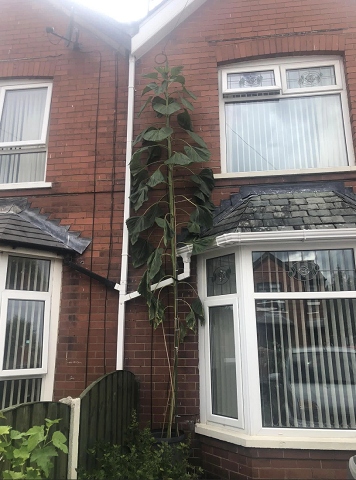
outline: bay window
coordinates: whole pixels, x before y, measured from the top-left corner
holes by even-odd
[[[55,286],[58,281],[58,260],[49,258],[31,257],[2,252],[0,258],[1,267],[0,280],[1,297],[0,312],[0,410],[11,405],[44,399],[51,399],[53,384],[53,368],[55,345],[51,344],[52,357],[49,358],[49,344],[56,340],[57,331],[58,295],[54,290]]]
[[[356,429],[356,283],[355,252],[352,245],[339,246],[335,244],[321,248],[319,244],[303,249],[293,244],[287,248],[259,244],[253,247],[242,246],[223,254],[215,253],[201,261],[200,293],[206,309],[206,323],[200,330],[201,412],[202,422],[207,429],[217,427],[252,436],[260,435],[297,436],[308,430],[307,436],[327,436],[349,434]]]
[[[52,86],[48,83],[41,83],[21,84],[15,83],[11,85],[0,84],[0,184],[36,183],[45,181],[47,150],[47,132],[49,120],[50,103]]]
[[[353,153],[345,84],[341,59],[336,57],[325,58],[315,57],[304,57],[245,63],[221,70],[221,125],[222,173],[268,172],[308,170],[313,169],[339,169],[354,165]]]

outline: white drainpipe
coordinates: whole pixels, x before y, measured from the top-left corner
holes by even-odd
[[[126,225],[126,221],[130,215],[130,202],[129,198],[130,194],[131,186],[130,167],[129,166],[132,154],[132,146],[134,111],[135,61],[136,61],[134,56],[130,54],[129,61],[128,96],[127,127],[126,154],[125,181],[124,206],[123,217],[123,229],[121,263],[121,269],[120,284],[115,287],[120,293],[119,297],[118,320],[117,351],[117,357],[116,366],[117,370],[122,370],[124,365],[124,343],[125,321],[125,300],[122,298],[126,296],[127,288],[128,264],[128,250],[129,246],[128,231]]]
[[[141,295],[137,291],[127,294],[128,262],[128,256],[129,243],[128,232],[126,222],[130,215],[130,202],[129,198],[131,189],[130,163],[132,155],[132,143],[134,115],[135,71],[135,57],[131,54],[129,59],[128,98],[127,129],[126,152],[125,183],[123,227],[121,269],[120,284],[116,284],[115,289],[119,291],[118,325],[117,344],[117,351],[116,370],[123,370],[124,366],[124,345],[125,323],[125,306],[126,302]],[[191,245],[178,249],[178,254],[183,259],[184,269],[182,273],[177,276],[178,280],[184,280],[190,276],[190,264],[192,248]],[[169,285],[173,283],[173,279],[168,279],[151,286],[152,291]]]

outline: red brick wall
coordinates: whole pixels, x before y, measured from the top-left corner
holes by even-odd
[[[58,34],[66,35],[69,18],[46,0],[3,0],[1,5],[2,26],[0,30],[0,80],[8,78],[49,79],[53,81],[53,90],[50,119],[47,170],[47,181],[53,184],[49,189],[3,191],[0,196],[27,196],[34,207],[64,225],[70,225],[70,230],[81,232],[82,236],[93,238],[93,242],[78,260],[81,265],[103,276],[118,281],[120,275],[122,226],[122,214],[125,162],[127,94],[127,59],[79,25],[81,47],[79,52],[66,47],[63,41],[45,33],[46,26],[53,26]],[[86,385],[106,372],[114,370],[116,363],[116,344],[118,292],[109,291],[101,284],[66,267],[63,273],[55,384],[55,398],[79,395]]]
[[[201,454],[204,465],[208,473],[207,478],[211,479],[216,478],[226,480],[242,480],[265,479],[276,480],[280,479],[299,480],[310,480],[314,479],[325,480],[343,480],[347,478],[347,472],[348,460],[355,452],[341,451],[303,450],[247,448],[225,443],[221,441],[204,437],[199,435]]]
[[[137,112],[141,105],[141,92],[147,81],[141,75],[153,71],[156,59],[162,61],[162,51],[167,54],[171,66],[183,64],[188,88],[198,96],[192,118],[195,129],[206,141],[212,153],[210,165],[216,173],[220,173],[220,150],[218,76],[218,67],[225,64],[269,57],[331,54],[343,56],[348,87],[353,139],[356,135],[356,59],[355,55],[356,39],[356,8],[353,0],[341,0],[336,4],[331,0],[303,0],[299,2],[288,0],[208,0],[203,6],[137,62],[137,91],[136,106]],[[213,454],[210,440],[203,439],[203,462],[211,474],[216,473],[222,478],[345,478],[345,461],[350,453],[326,453],[320,452],[241,449],[234,446],[231,453],[228,445],[218,441]],[[160,413],[164,405],[169,381],[164,364],[165,360],[160,331],[154,334],[154,355],[151,363],[151,334],[142,301],[130,303],[127,314],[125,361],[127,367],[139,375],[141,380],[143,418],[148,421],[152,402],[154,424],[162,420]],[[239,190],[243,184],[296,183],[308,181],[341,180],[348,186],[356,186],[356,172],[273,176],[269,174],[265,176],[222,179],[217,180],[214,198],[216,204]],[[197,338],[192,334],[184,347],[181,368],[182,378],[178,414],[187,414],[182,419],[187,426],[191,426],[198,411],[199,394]],[[152,118],[144,114],[135,123],[135,134],[145,127]],[[134,289],[139,277],[132,272],[130,288]],[[329,463],[325,470],[325,457]],[[192,372],[185,376],[187,369]]]

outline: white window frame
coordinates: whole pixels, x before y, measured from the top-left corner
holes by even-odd
[[[346,171],[355,170],[355,155],[354,151],[345,78],[342,59],[338,56],[308,56],[303,57],[291,57],[276,59],[268,59],[240,63],[228,68],[221,68],[219,72],[219,105],[220,129],[221,173],[215,174],[216,178],[222,178],[292,174]],[[348,160],[348,166],[340,167],[311,168],[295,170],[277,170],[242,172],[227,172],[227,166],[225,119],[225,103],[235,103],[244,101],[251,96],[251,101],[258,99],[285,98],[328,94],[337,92],[340,94],[346,148]],[[334,66],[336,85],[317,87],[308,87],[288,90],[286,82],[286,70],[311,67]],[[276,87],[263,87],[232,89],[227,89],[227,75],[233,73],[251,72],[263,70],[274,70]],[[224,99],[224,95],[232,96]]]
[[[266,299],[266,293],[258,293],[254,291],[252,251],[268,251],[338,249],[353,249],[356,261],[356,241],[341,240],[324,243],[317,241],[300,242],[293,240],[270,243],[261,241],[261,234],[257,243],[224,248],[211,251],[198,259],[198,286],[199,294],[205,308],[217,301],[220,305],[233,303],[231,297],[235,297],[239,304],[239,320],[235,319],[235,327],[240,336],[238,344],[241,352],[241,378],[236,390],[242,392],[242,410],[244,418],[239,426],[231,420],[211,414],[210,371],[209,319],[199,329],[200,400],[200,422],[196,426],[197,433],[247,447],[276,448],[287,448],[345,450],[356,448],[356,430],[337,429],[295,428],[262,427],[261,398],[260,390],[258,349],[255,299]],[[206,279],[206,260],[226,255],[235,253],[237,294],[208,297]],[[308,299],[323,298],[356,298],[356,291],[344,291],[342,292],[318,292],[292,293],[272,292],[267,295],[278,300],[292,298]]]
[[[0,381],[7,380],[38,378],[42,379],[40,401],[51,401],[53,397],[53,393],[59,319],[60,299],[62,268],[62,261],[57,255],[46,252],[34,252],[27,249],[18,249],[14,250],[2,248],[0,252],[0,289],[1,293],[0,310]],[[8,299],[41,300],[45,302],[42,352],[42,364],[41,368],[35,368],[7,370],[3,369],[3,358],[5,346],[5,337]],[[43,292],[19,290],[11,290],[5,289],[6,276],[9,256],[15,256],[51,260],[49,276],[49,283],[48,292]]]
[[[18,90],[26,90],[42,88],[47,88],[47,92],[43,121],[40,138],[26,141],[4,142],[0,142],[0,159],[2,154],[11,153],[11,148],[16,149],[17,153],[32,153],[37,151],[46,153],[45,165],[44,170],[46,177],[47,163],[47,154],[48,134],[52,92],[52,82],[41,82],[28,80],[25,82],[22,80],[15,80],[10,82],[0,81],[0,120],[1,120],[6,93],[9,91]],[[0,184],[0,190],[5,190],[23,188],[40,188],[49,187],[53,184],[44,180],[33,182],[28,181],[16,183],[8,183]]]

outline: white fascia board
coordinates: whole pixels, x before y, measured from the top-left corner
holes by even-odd
[[[228,247],[233,245],[258,243],[263,242],[274,242],[317,241],[345,240],[356,239],[356,228],[340,228],[338,229],[325,229],[303,230],[281,231],[259,232],[234,232],[221,235],[216,238],[216,247]]]
[[[135,56],[137,60],[140,58],[176,28],[181,23],[207,1],[205,0],[189,0],[185,1],[181,0],[170,0],[165,3],[140,24],[138,33],[132,37],[131,44],[131,54]]]

